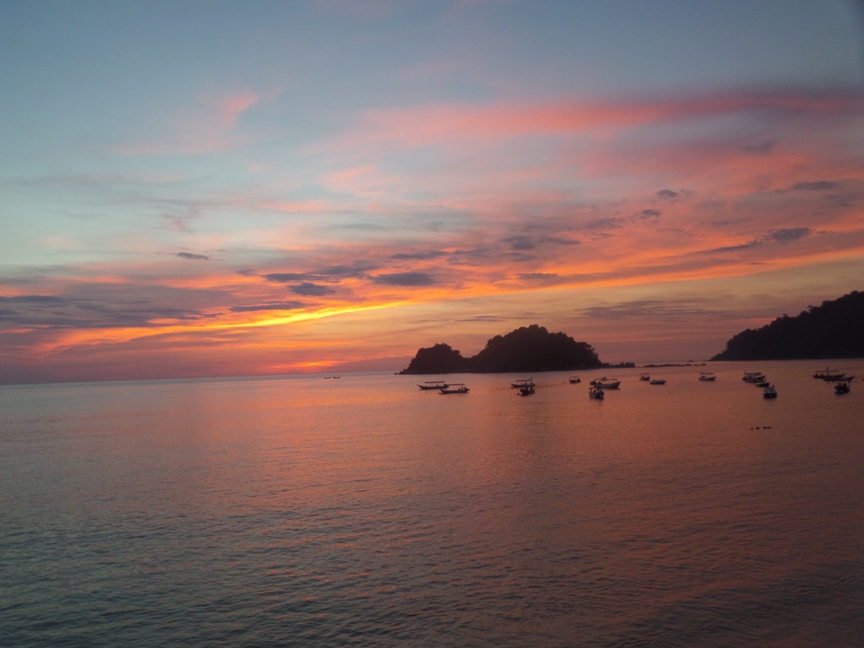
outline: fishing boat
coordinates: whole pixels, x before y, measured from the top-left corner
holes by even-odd
[[[777,396],[777,392],[773,385],[769,384],[763,389],[763,397],[767,399],[776,398]]]
[[[742,380],[748,383],[757,384],[766,380],[762,372],[745,372]]]
[[[836,375],[832,375],[827,377],[823,379],[827,382],[831,382],[851,380],[855,377],[853,376],[847,376],[844,374],[838,374]]]
[[[666,381],[665,379],[653,379],[648,383],[651,385],[665,385]]]
[[[535,385],[533,381],[533,377],[528,379],[520,379],[512,383],[511,384],[511,388],[516,389],[520,389],[527,386],[534,387]]]
[[[605,394],[603,388],[596,386],[592,386],[589,390],[589,398],[591,399],[604,400]]]
[[[444,381],[428,381],[422,384],[418,384],[418,387],[422,390],[438,390],[442,388],[446,388],[450,386]]]
[[[439,388],[441,394],[466,394],[470,391],[468,387],[461,383],[449,385],[448,386]]]
[[[576,384],[581,383],[581,380],[579,376],[572,376],[568,379],[570,384]]]
[[[712,381],[712,382],[716,380],[716,376],[711,372],[706,372],[702,371],[704,372],[700,372],[699,380],[705,382]]]
[[[595,387],[598,387],[602,389],[618,389],[621,381],[617,379],[612,379],[604,377],[603,378],[594,380],[590,384]]]
[[[846,394],[850,392],[850,386],[849,382],[838,382],[834,387],[835,393],[839,395],[842,394]]]
[[[644,373],[640,374],[639,379],[641,381],[649,381],[651,380],[650,375],[651,374]]]
[[[531,395],[535,393],[535,389],[533,385],[526,385],[521,387],[519,391],[519,396],[526,396]]]
[[[824,371],[815,373],[813,376],[814,379],[821,379],[827,381],[837,381],[845,379],[845,373],[840,373],[832,372],[828,366]]]

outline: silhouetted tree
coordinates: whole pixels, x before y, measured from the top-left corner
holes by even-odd
[[[439,343],[432,347],[419,349],[415,357],[410,362],[408,367],[400,373],[407,374],[448,373],[458,373],[466,370],[468,361],[461,355],[460,351],[452,349],[448,344]]]
[[[599,367],[601,364],[592,346],[584,342],[578,342],[563,333],[549,333],[546,328],[534,325],[517,329],[504,336],[496,336],[487,341],[485,348],[474,357],[466,359],[445,344],[438,344],[430,348],[421,348],[409,365],[402,373],[444,373],[466,371],[482,373],[505,372],[535,372]]]
[[[742,360],[864,357],[864,293],[854,291],[836,300],[824,301],[820,307],[810,306],[794,318],[785,314],[764,327],[757,329],[747,329],[733,336],[727,343],[724,351],[714,356],[711,360]]]

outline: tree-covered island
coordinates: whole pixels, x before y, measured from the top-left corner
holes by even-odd
[[[758,329],[747,329],[733,336],[727,343],[724,351],[714,356],[711,360],[819,359],[836,358],[855,358],[864,357],[864,293],[854,291],[833,301],[825,301],[818,307],[811,306],[796,317],[785,315]]]
[[[475,373],[530,372],[587,369],[603,366],[592,346],[584,342],[579,342],[564,333],[550,333],[546,328],[536,325],[517,329],[503,336],[498,335],[488,340],[484,348],[477,355],[467,358],[463,357],[460,352],[443,343],[419,350],[408,366],[400,374],[433,374],[470,372]]]

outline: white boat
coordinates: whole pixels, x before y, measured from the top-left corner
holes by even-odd
[[[650,380],[649,384],[654,385],[665,385],[666,381],[665,379],[653,379],[651,380]]]
[[[449,385],[444,381],[428,381],[422,384],[418,384],[418,387],[422,390],[438,390],[442,388],[447,388]]]
[[[604,399],[605,395],[603,388],[598,386],[592,386],[589,390],[589,398],[593,399],[602,400]]]
[[[773,385],[769,384],[763,389],[763,397],[767,399],[773,398],[777,398],[777,392]]]
[[[705,382],[711,381],[712,382],[716,380],[716,376],[711,372],[706,372],[702,371],[704,372],[700,372],[699,380]]]
[[[440,388],[440,394],[465,394],[469,392],[469,388],[461,383],[457,383]]]
[[[511,384],[511,388],[516,389],[521,389],[524,387],[533,387],[536,385],[533,381],[533,377],[528,379],[520,379],[512,383]]]

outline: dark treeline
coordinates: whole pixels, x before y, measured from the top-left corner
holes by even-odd
[[[808,359],[864,357],[864,293],[853,292],[833,301],[825,301],[818,307],[811,306],[796,317],[785,315],[758,329],[748,329],[734,336],[727,342],[725,350],[710,359],[717,360]]]
[[[533,372],[593,368],[603,366],[593,347],[585,342],[578,342],[564,333],[549,333],[546,328],[535,325],[517,329],[504,336],[496,336],[487,341],[485,348],[473,357],[466,358],[446,344],[437,344],[432,347],[420,349],[402,374],[429,374],[471,372],[478,373],[513,372]]]

